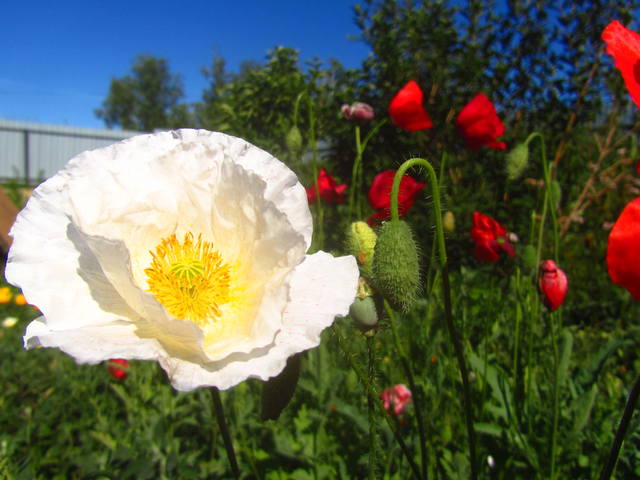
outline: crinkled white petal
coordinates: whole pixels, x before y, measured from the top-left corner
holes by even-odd
[[[231,356],[223,361],[205,365],[188,362],[173,357],[161,358],[160,363],[167,373],[176,390],[189,391],[202,386],[215,386],[221,389],[227,389],[251,377],[265,380],[279,374],[285,368],[287,357],[319,345],[321,332],[333,323],[335,317],[346,316],[355,297],[359,272],[355,258],[350,256],[336,258],[325,252],[318,252],[308,256],[293,272],[289,281],[290,287],[290,295],[289,302],[283,316],[283,325],[272,345],[246,355]]]
[[[126,358],[131,359],[154,360],[161,355],[162,349],[155,339],[141,339],[135,332],[135,327],[129,323],[123,322],[106,325],[87,326],[66,330],[52,330],[42,316],[28,324],[24,338],[25,348],[46,347],[55,347],[74,357],[77,362],[93,364],[113,358]]]
[[[14,239],[6,272],[7,280],[23,289],[27,299],[45,314],[28,326],[24,345],[58,347],[82,362],[93,363],[111,358],[157,359],[167,371],[176,389],[189,390],[205,384],[226,388],[248,377],[269,378],[282,370],[289,355],[318,345],[320,332],[338,315],[345,315],[355,295],[358,268],[352,256],[336,259],[325,253],[304,257],[311,240],[312,223],[305,192],[294,173],[274,157],[240,139],[202,130],[184,130],[134,137],[116,145],[75,156],[64,169],[38,188],[12,228]],[[173,317],[148,290],[145,269],[151,265],[151,251],[172,234],[180,237],[188,232],[211,243],[233,269],[238,286],[233,303],[222,305],[222,316],[215,322],[204,325]]]

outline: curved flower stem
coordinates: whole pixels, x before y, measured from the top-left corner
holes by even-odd
[[[395,313],[386,300],[384,300],[384,307],[389,317],[394,341],[396,348],[400,357],[401,363],[408,381],[410,389],[413,395],[417,423],[420,440],[421,460],[422,472],[424,479],[428,478],[428,455],[426,442],[427,438],[424,423],[424,419],[422,407],[422,394],[416,384],[412,368],[408,358],[401,344],[397,329]]]
[[[230,431],[226,421],[223,407],[219,391],[216,387],[211,387],[210,390],[214,405],[217,422],[221,432],[226,452],[234,477],[238,479],[240,478],[240,472],[233,446]]]
[[[640,394],[640,376],[636,379],[629,396],[613,441],[607,462],[603,468],[599,480],[608,480],[611,476],[616,465],[622,443],[625,436]]]
[[[362,158],[367,145],[370,140],[377,132],[388,120],[385,118],[374,126],[368,133],[362,142],[361,139],[361,135],[360,126],[355,126],[356,157],[352,169],[352,177],[349,191],[348,210],[348,217],[349,221],[353,221],[354,202],[356,205],[357,217],[359,220],[362,216],[361,206],[359,200],[356,199],[356,194],[360,192],[362,184],[363,178]]]
[[[404,162],[397,171],[392,185],[391,196],[391,221],[399,221],[398,204],[398,196],[400,183],[403,175],[409,168],[418,165],[426,169],[431,182],[436,232],[441,268],[446,323],[455,351],[461,376],[463,388],[463,402],[465,411],[469,448],[469,453],[471,469],[471,478],[475,480],[478,476],[476,460],[476,446],[474,424],[468,372],[464,358],[464,351],[460,335],[456,327],[453,319],[447,257],[443,229],[438,178],[432,166],[427,160],[420,158],[413,158]]]
[[[397,427],[397,425],[390,413],[384,407],[380,399],[379,393],[375,390],[374,386],[370,383],[366,375],[355,362],[352,354],[346,345],[338,326],[334,324],[332,329],[338,339],[338,343],[346,358],[350,366],[364,386],[369,399],[385,419],[396,440],[407,460],[412,471],[414,478],[418,480],[422,480],[422,476],[418,467],[415,463]]]

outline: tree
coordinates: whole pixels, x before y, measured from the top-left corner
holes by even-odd
[[[170,72],[168,62],[163,58],[158,58],[148,55],[141,55],[136,58],[133,65],[131,74],[120,78],[112,78],[109,93],[101,108],[95,110],[95,114],[104,121],[108,128],[119,126],[128,130],[151,131],[155,129],[185,127],[191,123],[188,105],[177,103],[184,95],[181,76]]]

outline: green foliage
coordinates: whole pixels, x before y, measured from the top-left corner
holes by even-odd
[[[137,57],[133,65],[131,74],[120,78],[112,78],[109,93],[101,108],[96,110],[95,114],[104,121],[108,128],[116,126],[129,130],[150,131],[155,129],[174,128],[188,126],[190,113],[186,105],[177,103],[184,95],[181,76],[170,72],[168,62],[162,58],[158,58],[148,55],[142,55]]]

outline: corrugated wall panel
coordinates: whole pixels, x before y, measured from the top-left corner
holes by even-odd
[[[82,152],[110,145],[123,139],[139,134],[140,132],[88,129],[24,122],[18,122],[0,119],[0,178],[17,178],[21,181],[25,180],[26,159],[28,159],[28,177],[31,184],[51,176],[63,167],[69,159]]]

